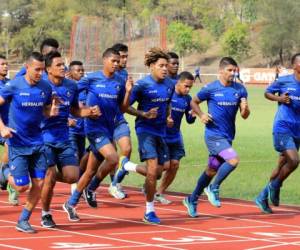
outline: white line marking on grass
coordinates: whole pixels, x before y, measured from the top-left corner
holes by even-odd
[[[18,247],[11,245],[4,244],[0,244],[0,246],[6,247],[7,248],[11,248],[17,250],[32,250],[28,248]]]
[[[72,237],[72,235],[61,235],[59,236],[42,236],[38,237],[40,236],[32,237],[20,237],[4,238],[0,238],[0,241],[13,240],[24,240],[37,239],[41,239],[56,238],[63,238]]]
[[[240,229],[261,228],[269,228],[273,226],[266,225],[264,226],[248,226],[232,227],[226,227],[214,228],[210,228],[210,230],[229,230]]]
[[[137,234],[141,234],[156,233],[161,233],[174,232],[178,232],[175,230],[158,230],[156,231],[144,231],[140,232],[142,231],[136,232],[131,232],[115,233],[110,233],[107,235],[122,235]]]

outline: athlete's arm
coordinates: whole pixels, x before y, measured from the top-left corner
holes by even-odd
[[[125,88],[126,90],[124,98],[122,103],[121,104],[120,108],[123,113],[127,111],[129,107],[130,103],[130,97],[133,86],[133,81],[132,77],[129,76],[126,82]]]
[[[280,95],[279,96],[275,94],[268,92],[265,93],[265,98],[269,100],[274,101],[281,103],[289,104],[290,103],[290,99],[288,94],[287,92]]]
[[[247,119],[249,117],[250,113],[250,111],[247,100],[246,98],[241,98],[240,107],[240,112],[241,116],[243,119]]]
[[[96,106],[86,107],[88,106],[82,107],[71,107],[70,112],[73,116],[80,117],[98,118],[101,114],[101,113],[100,109],[98,105],[94,105]]]
[[[192,109],[204,124],[206,124],[212,121],[212,117],[209,113],[205,113],[201,110],[200,105],[200,104],[202,101],[196,96],[195,95],[192,99],[190,104]]]
[[[11,133],[15,132],[13,133],[17,132],[13,129],[8,127],[4,124],[0,113],[0,132],[2,137],[5,138],[10,138],[14,135]],[[1,96],[0,97],[0,106],[4,104],[5,103],[5,99]]]

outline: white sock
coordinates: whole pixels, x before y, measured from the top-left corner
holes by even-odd
[[[155,211],[154,208],[154,201],[150,202],[146,202],[146,214],[151,213],[149,212],[154,212]]]
[[[42,210],[42,217],[49,214],[51,215],[51,211],[46,211]]]
[[[136,164],[130,161],[128,161],[128,162],[124,164],[124,168],[127,172],[128,171],[136,172],[136,167],[137,169],[138,164]]]

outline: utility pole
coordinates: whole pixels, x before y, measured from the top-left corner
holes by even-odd
[[[126,35],[126,22],[125,18],[126,6],[126,0],[123,0],[123,6],[122,10],[123,18],[123,41],[125,41]]]

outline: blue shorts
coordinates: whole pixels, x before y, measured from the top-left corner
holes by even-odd
[[[273,143],[275,150],[279,152],[283,152],[290,149],[291,150],[299,150],[300,140],[300,138],[295,138],[292,136],[288,134],[273,133]]]
[[[119,125],[115,127],[113,136],[113,140],[116,141],[117,141],[123,137],[130,137],[130,130],[129,126],[127,122],[123,122],[119,124],[117,124]]]
[[[45,149],[43,145],[27,147],[19,147],[9,146],[9,162],[10,172],[14,179],[15,184],[18,186],[27,186],[30,182],[30,178],[35,178],[44,179],[47,169],[47,163],[45,153]]]
[[[210,155],[217,155],[224,150],[231,148],[232,148],[232,142],[224,138],[210,137],[205,137],[205,142]]]
[[[150,134],[146,133],[139,133],[137,135],[139,147],[139,150],[140,160],[143,161],[156,158],[158,159],[158,164],[163,165],[166,161],[170,160],[168,158],[168,150],[167,146],[163,137]]]
[[[104,146],[108,144],[112,144],[112,139],[110,138],[106,135],[102,133],[89,133],[88,132],[87,137],[90,143],[91,146],[92,144],[92,148],[96,149],[98,151]]]
[[[85,152],[85,149],[86,139],[84,135],[70,133],[69,136],[69,140],[71,145],[76,151],[78,155],[79,161],[82,158]]]
[[[78,156],[76,151],[72,146],[68,140],[67,142],[53,143],[45,143],[45,149],[47,161],[47,165],[50,166],[55,166],[55,164],[60,171],[62,167],[67,166],[79,166]]]
[[[169,160],[176,160],[180,161],[181,158],[185,156],[185,151],[184,146],[182,141],[176,141],[178,142],[167,143],[168,152],[168,156]]]

